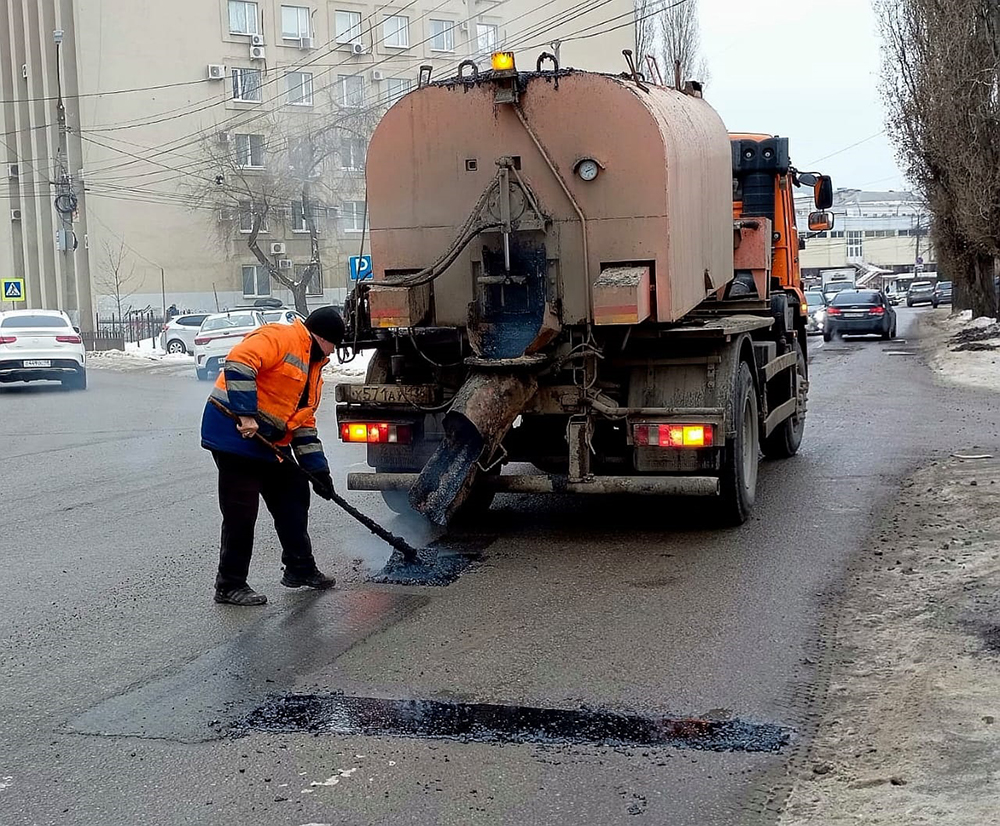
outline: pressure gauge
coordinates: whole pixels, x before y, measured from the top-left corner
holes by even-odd
[[[577,164],[576,172],[584,182],[588,182],[593,181],[598,175],[600,168],[598,162],[592,159],[584,159]]]

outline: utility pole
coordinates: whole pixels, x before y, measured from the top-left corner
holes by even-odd
[[[74,323],[80,324],[79,304],[77,296],[74,253],[77,244],[73,226],[73,217],[79,205],[73,189],[68,160],[68,126],[62,88],[62,47],[64,30],[58,29],[53,32],[56,54],[57,114],[58,134],[56,188],[55,208],[60,220],[56,236],[56,250],[62,253],[63,261],[62,268],[62,310],[75,313]]]

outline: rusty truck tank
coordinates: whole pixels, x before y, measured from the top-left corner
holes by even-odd
[[[650,313],[661,322],[677,321],[733,277],[731,148],[725,125],[706,101],[665,88],[642,89],[622,78],[579,72],[560,77],[538,76],[525,81],[521,121],[518,107],[496,105],[493,83],[436,85],[406,96],[389,110],[372,137],[366,160],[372,258],[377,278],[418,270],[435,260],[456,238],[484,190],[498,174],[497,160],[513,158],[513,173],[526,184],[549,223],[542,242],[532,241],[531,253],[543,251],[552,297],[559,301],[562,324],[576,324],[588,320],[587,279],[593,284],[603,270],[623,264],[649,266],[656,296]],[[432,285],[430,324],[465,326],[478,275],[487,265],[478,246],[470,244]],[[519,196],[511,207],[530,218],[531,204]],[[578,173],[588,161],[596,165],[596,176],[588,182]],[[486,205],[485,214],[500,220],[497,198]]]
[[[348,302],[349,351],[375,349],[364,385],[336,388],[342,439],[366,444],[372,473],[350,473],[351,489],[379,490],[395,509],[413,508],[440,524],[488,504],[496,491],[717,496],[721,521],[742,522],[754,505],[758,454],[792,456],[801,441],[808,384],[792,190],[801,180],[788,161],[787,138],[730,135],[695,83],[681,91],[648,85],[635,74],[620,77],[565,70],[518,72],[503,56],[489,73],[466,64],[457,77],[420,87],[392,106],[375,131],[367,157],[368,210],[374,279],[355,288]],[[807,177],[826,201],[830,180],[811,174]]]

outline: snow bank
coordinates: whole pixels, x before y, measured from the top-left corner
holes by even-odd
[[[926,342],[929,364],[940,380],[951,385],[1000,391],[1000,326],[996,319],[984,317],[973,318],[970,310],[944,318],[928,315],[922,317],[930,332]]]
[[[88,367],[109,370],[115,372],[145,372],[163,375],[188,375],[195,380],[194,357],[186,354],[167,354],[157,348],[141,347],[134,345],[126,345],[126,350],[113,350],[87,353]],[[331,383],[362,383],[365,378],[369,362],[373,351],[367,351],[358,355],[355,359],[345,364],[338,364],[334,355],[332,362],[323,369],[324,381]]]

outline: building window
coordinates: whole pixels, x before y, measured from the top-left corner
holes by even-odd
[[[255,217],[257,214],[254,203],[247,201],[239,203],[239,232],[248,234],[252,232]],[[263,214],[259,231],[265,233],[269,232],[267,216]]]
[[[349,75],[338,75],[338,102],[342,107],[353,108],[359,108],[363,106],[364,102],[364,96],[363,79],[361,76]]]
[[[305,72],[286,72],[288,91],[288,103],[292,105],[307,106],[313,106],[313,74]]]
[[[243,102],[262,103],[262,84],[261,71],[257,69],[243,68],[234,68],[232,72],[233,88],[233,100]]]
[[[476,28],[477,44],[478,53],[482,55],[490,55],[497,51],[498,37],[498,26],[491,24],[477,24]]]
[[[412,81],[407,78],[388,78],[385,82],[386,95],[387,101],[390,105],[410,91],[412,87]]]
[[[242,266],[243,294],[245,298],[267,297],[271,295],[271,280],[267,268],[261,265]]]
[[[341,168],[345,170],[359,171],[364,170],[365,165],[366,147],[366,143],[363,139],[354,137],[344,138],[341,149]]]
[[[241,168],[262,169],[265,165],[264,136],[257,134],[235,134],[235,158],[237,167]]]
[[[839,239],[845,237],[844,231],[833,231],[829,233],[831,238]]]
[[[362,232],[364,228],[366,205],[364,201],[347,201],[342,203],[341,216],[342,228],[344,232],[350,233],[355,232]]]
[[[335,13],[335,38],[337,43],[342,44],[348,44],[360,42],[362,29],[361,28],[361,12],[345,11],[337,10]]]
[[[310,35],[311,30],[310,23],[310,9],[306,7],[282,5],[281,10],[282,35],[283,39],[299,40]]]
[[[383,23],[383,45],[393,48],[405,48],[409,47],[408,27],[409,19],[407,16],[395,15],[385,16]]]
[[[229,0],[228,5],[230,33],[240,35],[253,35],[259,33],[257,3],[246,0]]]
[[[306,288],[306,296],[323,296],[324,293],[322,275],[322,269],[317,267]],[[296,281],[300,283],[305,276],[312,264],[295,264],[295,273]]]
[[[863,256],[863,248],[862,231],[858,230],[850,230],[846,232],[847,238],[847,258],[861,259]]]
[[[450,52],[454,51],[454,25],[453,21],[443,20],[429,19],[430,35],[430,46],[432,51],[445,51]]]
[[[315,160],[313,144],[310,139],[290,137],[288,141],[288,155],[289,169],[298,176],[302,178],[317,177],[320,171],[320,164]]]
[[[292,225],[291,228],[293,232],[309,232],[309,228],[302,202],[303,201],[292,201],[291,206]]]

